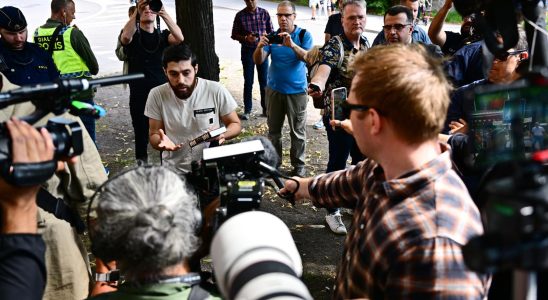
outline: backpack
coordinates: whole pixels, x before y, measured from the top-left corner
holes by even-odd
[[[307,68],[307,82],[310,83],[310,81],[314,76],[317,71],[322,60],[322,51],[324,46],[316,45],[305,54],[304,58]],[[344,48],[341,37],[337,35],[336,38],[339,44],[340,52],[340,57],[337,65],[337,69],[341,68],[344,58]]]
[[[310,83],[312,78],[313,78],[317,71],[323,58],[322,54],[323,46],[316,45],[305,54],[304,58],[307,68],[307,82]],[[344,46],[341,37],[337,35],[338,36],[334,36],[337,40],[339,44],[340,52],[340,57],[337,66],[339,70],[343,63],[344,57]],[[314,107],[320,109],[325,108],[325,104],[324,99],[313,99]]]

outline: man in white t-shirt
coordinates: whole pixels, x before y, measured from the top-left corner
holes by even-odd
[[[145,114],[149,119],[149,140],[152,147],[163,152],[162,157],[164,163],[171,165],[184,173],[191,172],[191,162],[201,159],[203,149],[209,146],[209,142],[214,140],[221,144],[225,141],[238,135],[241,130],[240,121],[235,111],[237,104],[229,92],[220,83],[196,77],[198,67],[195,56],[186,44],[169,46],[163,53],[162,64],[169,82],[152,89],[149,93],[145,110]],[[226,132],[206,142],[191,148],[188,142],[211,130],[226,126]]]

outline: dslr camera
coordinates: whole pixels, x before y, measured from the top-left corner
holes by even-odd
[[[278,33],[278,32],[273,32],[269,34],[266,36],[267,40],[268,38],[269,44],[282,44],[283,42],[283,37],[279,36]]]

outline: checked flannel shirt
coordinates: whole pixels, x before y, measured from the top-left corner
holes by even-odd
[[[254,12],[249,12],[246,8],[238,12],[235,17],[233,24],[232,33],[232,38],[237,40],[236,36],[245,36],[251,33],[255,33],[261,36],[265,33],[269,33],[273,32],[273,25],[268,11],[258,6]],[[255,49],[258,43],[259,38],[258,37],[254,43],[249,43],[246,41],[240,41],[243,46]]]
[[[382,168],[373,161],[369,159],[347,169],[316,177],[308,187],[314,204],[319,207],[345,207],[354,209],[352,224],[345,241],[342,263],[339,267],[334,299],[368,298],[373,299],[486,299],[491,276],[471,272],[464,264],[461,248],[471,237],[482,234],[483,230],[479,212],[459,177],[453,170],[447,146],[441,145],[443,153],[418,169],[392,180],[386,180]]]

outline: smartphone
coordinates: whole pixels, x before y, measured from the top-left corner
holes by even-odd
[[[312,91],[316,92],[320,92],[321,90],[319,86],[313,83],[309,83],[309,86],[308,86],[311,90],[312,88]]]
[[[347,89],[344,87],[339,87],[341,88],[336,88],[331,91],[331,119],[334,120],[343,120],[347,118],[349,116],[344,116],[343,111],[341,106],[342,102],[346,101],[347,97]]]

